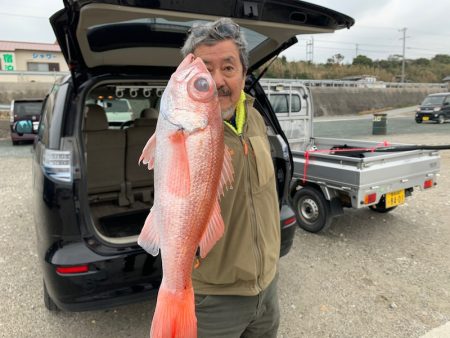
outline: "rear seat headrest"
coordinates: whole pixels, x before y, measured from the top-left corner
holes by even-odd
[[[156,127],[157,123],[157,121],[156,119],[140,118],[135,120],[134,121],[134,126],[136,127],[149,126]]]
[[[158,110],[154,108],[151,107],[149,108],[144,109],[141,111],[140,118],[154,119],[157,119],[159,114]]]
[[[86,108],[85,114],[86,118],[84,128],[85,131],[97,131],[104,130],[108,129],[108,123],[106,113],[103,107],[95,104],[87,104],[85,110]]]

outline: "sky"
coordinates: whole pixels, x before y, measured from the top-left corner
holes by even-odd
[[[405,59],[430,58],[437,54],[450,54],[450,23],[448,19],[450,11],[450,0],[382,0],[372,1],[350,0],[315,0],[310,2],[327,7],[355,18],[356,24],[348,30],[343,29],[331,34],[304,35],[298,36],[299,43],[293,46],[283,53],[289,61],[311,60],[316,63],[325,63],[327,59],[339,53],[344,56],[343,63],[351,63],[354,57],[358,54],[364,55],[374,60],[386,59],[393,55],[403,55],[403,33],[401,29],[406,28]],[[55,38],[48,19],[52,14],[63,7],[62,0],[0,0],[0,40],[54,43]],[[307,54],[307,44],[310,52]]]

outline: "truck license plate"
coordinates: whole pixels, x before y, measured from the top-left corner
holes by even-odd
[[[387,193],[385,199],[386,208],[388,208],[396,206],[404,203],[405,199],[405,194],[404,190],[400,190],[395,192]]]
[[[424,121],[428,121],[429,119],[429,117],[427,116],[423,116],[422,119]]]

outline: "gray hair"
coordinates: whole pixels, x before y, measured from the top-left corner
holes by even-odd
[[[239,26],[230,19],[228,18],[221,18],[213,22],[203,23],[195,23],[188,33],[188,36],[181,50],[183,57],[194,52],[199,45],[205,45],[212,46],[221,41],[226,40],[232,40],[236,45],[238,49],[241,62],[245,72],[248,68],[248,45],[244,35]]]

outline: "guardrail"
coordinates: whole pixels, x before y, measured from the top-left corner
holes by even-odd
[[[445,83],[410,83],[388,82],[378,81],[374,82],[366,81],[359,81],[337,80],[321,80],[299,79],[266,78],[262,78],[261,81],[264,81],[264,83],[273,85],[280,84],[290,85],[295,86],[295,84],[300,84],[311,87],[348,87],[371,88],[438,88],[447,90],[449,84]]]
[[[0,71],[0,76],[4,76],[2,75],[9,76],[52,76],[56,77],[63,76],[70,74],[70,72],[66,72],[46,71]]]

